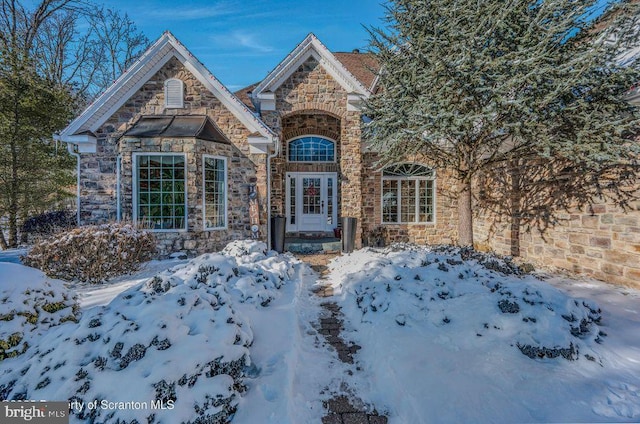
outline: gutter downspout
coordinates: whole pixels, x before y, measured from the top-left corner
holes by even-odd
[[[70,143],[67,143],[67,149],[69,153],[76,158],[76,168],[77,180],[76,185],[77,183],[77,191],[76,195],[77,197],[76,201],[77,207],[77,214],[76,218],[78,227],[81,225],[80,214],[81,185],[80,180],[80,169],[81,165],[80,160],[80,154],[74,151],[73,148],[74,144]]]
[[[275,148],[273,153],[267,156],[266,162],[267,184],[267,243],[268,249],[271,249],[271,230],[272,232],[271,223],[271,160],[279,155],[280,151],[280,141],[279,137],[275,137]]]

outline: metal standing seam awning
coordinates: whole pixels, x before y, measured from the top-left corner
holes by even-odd
[[[230,144],[229,140],[209,117],[205,115],[173,115],[171,116],[164,115],[160,116],[143,116],[129,129],[121,137],[144,138],[173,138],[192,137],[200,139],[219,143]]]

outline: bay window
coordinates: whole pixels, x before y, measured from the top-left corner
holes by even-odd
[[[185,230],[187,221],[186,192],[186,163],[185,156],[181,154],[136,154],[134,158],[134,219],[141,225],[152,230]]]

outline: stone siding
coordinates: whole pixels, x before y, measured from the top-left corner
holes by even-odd
[[[340,181],[338,197],[338,216],[356,217],[362,223],[362,165],[360,128],[361,122],[360,113],[347,111],[347,93],[319,63],[315,58],[310,57],[296,70],[275,91],[276,104],[275,111],[263,111],[262,120],[281,136],[282,148],[279,156],[272,163],[272,213],[285,215],[285,172],[336,172]],[[286,142],[291,139],[302,135],[322,135],[337,141],[336,163],[326,164],[298,164],[288,163]],[[358,225],[356,232],[357,246],[361,245],[362,226]]]
[[[260,202],[260,236],[266,240],[266,222],[267,216],[265,207],[267,194],[265,165],[266,154],[249,154],[248,136],[250,132],[178,59],[172,58],[96,131],[97,141],[97,154],[83,154],[81,158],[81,213],[82,225],[107,222],[116,220],[116,159],[120,150],[126,152],[128,147],[121,148],[119,141],[121,135],[135,123],[141,115],[207,115],[222,131],[234,146],[233,154],[229,159],[229,204],[244,207],[247,211],[241,219],[242,210],[230,212],[228,237],[201,231],[199,213],[189,213],[189,233],[156,233],[162,244],[162,254],[172,250],[186,250],[199,253],[222,248],[226,239],[251,237],[248,223],[248,184],[256,184]],[[164,109],[164,81],[171,78],[180,78],[184,83],[184,107],[179,109]],[[141,151],[148,147],[152,151],[171,151],[182,148],[191,156],[190,161],[198,163],[201,152],[210,151],[194,142],[171,146],[177,140],[163,140],[159,148],[157,141],[143,143]],[[131,196],[131,181],[123,178],[121,186],[123,205],[127,194]],[[243,182],[237,186],[232,178],[232,168],[244,173],[242,177],[234,176]],[[201,175],[189,173],[186,180],[194,187]],[[131,163],[123,155],[123,172],[131,172]],[[189,209],[197,207],[198,203],[192,203],[189,198]]]
[[[80,173],[81,177],[80,220],[80,225],[105,223],[115,221],[117,217],[116,196],[116,162],[117,156],[116,145],[105,137],[98,136],[96,154],[82,154],[80,160]]]
[[[119,145],[123,163],[122,184],[125,189],[122,194],[122,210],[125,217],[133,217],[133,161],[134,153],[183,153],[186,159],[187,175],[186,187],[187,199],[187,231],[155,232],[158,242],[158,250],[163,253],[175,251],[184,251],[193,255],[218,250],[230,241],[245,238],[250,234],[249,207],[249,186],[255,179],[252,163],[233,145],[218,143],[190,138],[137,139],[125,138]],[[203,168],[202,158],[204,154],[227,157],[228,212],[226,229],[203,230]]]
[[[363,236],[362,227],[363,217],[362,209],[363,195],[362,197],[363,188],[362,184],[363,170],[361,132],[361,116],[359,112],[347,112],[345,118],[342,122],[343,137],[342,152],[340,160],[341,172],[340,176],[341,184],[340,183],[341,216],[356,218],[358,223],[355,236],[356,244],[356,248],[361,247]]]
[[[282,126],[281,135],[282,144],[280,154],[272,160],[272,211],[274,215],[285,215],[286,189],[285,176],[287,172],[339,172],[339,161],[341,149],[341,127],[339,118],[320,112],[313,113],[296,113],[278,119]],[[292,139],[305,135],[317,135],[329,138],[336,142],[336,163],[288,163],[288,142]]]
[[[287,172],[335,172],[338,176],[338,217],[356,217],[359,223],[356,233],[357,246],[377,243],[381,234],[385,242],[411,242],[421,244],[454,244],[458,242],[456,184],[447,172],[436,169],[436,219],[434,224],[382,224],[381,177],[374,154],[363,151],[360,113],[347,108],[347,93],[314,57],[310,57],[275,90],[275,111],[262,111],[261,118],[282,139],[280,155],[272,160],[270,170],[266,169],[266,155],[249,154],[249,130],[192,74],[175,57],[166,64],[96,131],[97,153],[81,155],[81,222],[85,224],[115,221],[117,214],[116,202],[117,158],[121,156],[121,209],[123,218],[132,219],[132,155],[136,152],[172,152],[185,154],[187,161],[188,231],[156,232],[161,253],[183,250],[193,254],[220,249],[230,240],[250,237],[249,206],[249,186],[256,185],[260,207],[260,237],[266,240],[267,198],[271,193],[271,211],[273,215],[285,214],[285,176]],[[534,231],[513,230],[508,219],[477,213],[474,219],[474,235],[477,248],[511,256],[516,238],[521,259],[543,267],[568,270],[618,284],[640,287],[640,199],[628,213],[610,204],[597,204],[590,210],[574,210],[563,215],[557,225],[541,235]],[[131,140],[125,143],[119,137],[142,116],[164,114],[207,115],[229,139],[231,145],[184,138]],[[202,219],[202,153],[228,157],[228,229],[204,231]],[[287,141],[305,135],[324,136],[336,141],[336,161],[332,163],[288,163]],[[184,82],[184,109],[164,109],[164,80],[177,77]],[[267,187],[267,171],[271,173],[271,187]],[[428,166],[428,161],[413,159]]]
[[[529,231],[512,232],[508,221],[480,215],[476,217],[474,226],[475,238],[478,247],[505,255],[511,255],[512,236],[519,239],[520,255],[521,259],[544,269],[556,269],[565,270],[613,283],[640,288],[640,199],[631,204],[631,210],[626,212],[614,205],[604,203],[594,205],[592,209],[574,210],[561,215],[558,223],[543,235],[535,230]]]
[[[407,242],[419,244],[457,244],[457,202],[455,198],[455,181],[450,178],[446,172],[436,170],[435,187],[436,191],[435,206],[435,223],[419,224],[382,224],[382,172],[378,171],[377,161],[379,156],[369,152],[364,155],[363,190],[363,240],[365,245],[375,245],[380,243],[380,236],[385,244],[400,242]],[[414,158],[416,163],[427,163]]]

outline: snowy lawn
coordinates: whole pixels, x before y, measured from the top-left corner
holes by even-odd
[[[21,262],[20,257],[26,255],[28,249],[24,248],[18,249],[0,250],[0,263],[5,262],[20,264]]]
[[[392,249],[379,251],[363,250],[334,260],[329,278],[336,290],[349,326],[346,336],[363,347],[357,356],[363,371],[353,383],[361,397],[389,414],[393,422],[583,422],[640,421],[640,292],[599,283],[582,283],[559,278],[546,282],[532,276],[517,276],[508,264],[452,249],[436,252],[418,248]]]
[[[256,242],[235,242],[220,254],[204,255],[193,260],[153,261],[134,276],[122,277],[105,285],[67,284],[49,279],[33,269],[0,262],[0,317],[0,341],[20,332],[19,356],[0,361],[0,399],[75,400],[73,422],[83,422],[92,417],[98,422],[190,422],[207,417],[211,422],[256,423],[319,423],[325,412],[322,402],[346,390],[388,416],[390,423],[463,422],[640,422],[640,292],[591,281],[521,275],[508,263],[453,249],[432,250],[408,246],[377,250],[364,249],[333,260],[327,279],[345,316],[342,337],[361,346],[352,365],[341,363],[316,330],[324,300],[309,294],[318,276],[291,255],[278,255]],[[98,407],[88,411],[88,402],[98,399]]]

